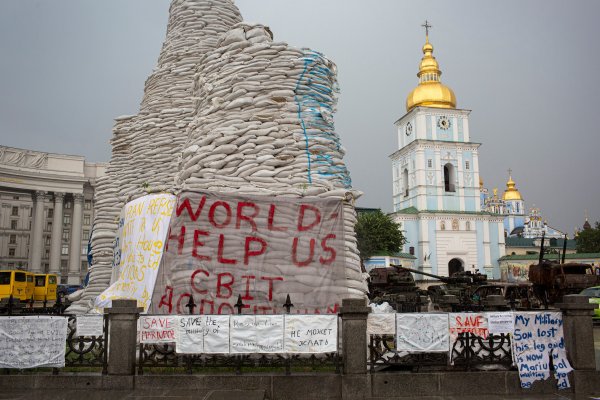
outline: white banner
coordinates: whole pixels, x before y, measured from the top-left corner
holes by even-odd
[[[514,330],[514,316],[512,312],[490,312],[486,314],[488,322],[488,328],[490,334],[512,334]]]
[[[95,306],[99,308],[109,307],[114,299],[136,299],[139,306],[144,308],[144,312],[148,310],[150,303],[162,255],[169,224],[176,197],[169,194],[154,194],[142,197],[127,203],[122,212],[119,224],[120,236],[116,237],[120,244],[118,254],[115,247],[115,256],[114,267],[118,267],[118,278],[112,285],[96,298]]]
[[[522,388],[530,388],[535,381],[547,379],[550,375],[550,356],[552,359],[553,371],[557,381],[558,389],[570,388],[570,385],[567,374],[573,370],[567,358],[564,339],[562,314],[558,312],[514,312],[513,355],[518,368]]]
[[[230,315],[230,354],[243,353],[283,353],[283,328],[284,326],[283,315]]]
[[[288,353],[324,353],[337,351],[338,319],[338,315],[285,315],[285,351]]]
[[[202,316],[179,316],[175,317],[177,326],[176,339],[176,349],[177,353],[184,354],[216,353],[229,353],[229,316],[208,315]]]
[[[93,337],[91,336],[99,337],[103,336],[104,330],[104,316],[96,314],[86,314],[82,315],[76,315],[76,335],[79,337]]]
[[[174,316],[140,316],[138,323],[138,331],[140,343],[171,343],[176,341],[176,321]]]
[[[417,352],[447,352],[449,349],[449,334],[448,314],[420,313],[405,313],[403,314],[396,314],[396,345],[398,351]]]
[[[65,355],[67,332],[67,318],[63,317],[43,316],[26,316],[24,317],[6,317],[0,318],[0,368],[17,368],[22,369],[40,367],[55,367],[60,368],[65,366]]]
[[[396,313],[369,313],[367,321],[367,334],[374,335],[384,335],[388,334],[395,335],[396,333]]]
[[[449,327],[451,342],[452,345],[461,333],[469,333],[473,335],[481,337],[485,339],[488,337],[489,331],[486,315],[482,313],[470,313],[465,312],[463,313],[449,313]]]

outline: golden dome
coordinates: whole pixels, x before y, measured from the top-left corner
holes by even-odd
[[[424,55],[421,61],[417,77],[419,77],[419,85],[407,96],[406,105],[407,112],[417,106],[423,106],[439,108],[456,108],[456,98],[454,92],[448,87],[442,84],[440,80],[441,72],[437,61],[433,55],[433,46],[429,43],[427,34],[425,44],[422,49]]]
[[[519,191],[515,188],[516,183],[512,180],[512,176],[509,175],[509,179],[507,183],[506,184],[507,188],[504,193],[502,197],[502,199],[506,201],[517,200],[522,200],[522,197]]]

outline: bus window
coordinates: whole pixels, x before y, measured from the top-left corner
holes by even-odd
[[[9,285],[10,283],[11,276],[11,272],[0,272],[0,285]]]
[[[38,287],[44,287],[45,285],[45,276],[43,275],[39,276],[35,276],[35,286]]]
[[[34,282],[33,281],[33,275],[29,274],[28,274],[26,278],[27,278],[27,282],[30,283]]]
[[[26,276],[25,272],[15,272],[15,281],[18,282],[26,282]]]
[[[57,277],[52,275],[48,277],[49,283],[50,284],[56,284],[57,282]]]

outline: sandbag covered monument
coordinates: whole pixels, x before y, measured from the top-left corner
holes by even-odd
[[[298,312],[337,312],[342,298],[362,298],[368,290],[362,276],[354,231],[356,219],[353,203],[359,193],[352,189],[349,174],[343,161],[344,151],[333,124],[338,91],[335,64],[317,51],[294,48],[283,42],[274,41],[271,31],[263,25],[241,23],[238,11],[230,0],[206,1],[176,0],[172,2],[167,36],[157,70],[148,80],[140,112],[137,116],[118,120],[114,130],[113,155],[105,185],[97,193],[97,223],[103,218],[103,233],[93,237],[92,244],[95,259],[90,287],[107,286],[112,264],[114,230],[108,221],[119,213],[126,201],[152,191],[169,191],[177,195],[149,313],[188,313],[185,305],[193,301],[196,313],[231,313],[239,296],[251,313],[279,313],[288,293]],[[203,46],[182,43],[191,36],[202,37]],[[90,307],[84,300],[98,294],[88,290],[78,308]],[[93,279],[95,269],[104,271],[96,273],[105,280]]]

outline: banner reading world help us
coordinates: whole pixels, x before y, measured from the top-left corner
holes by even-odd
[[[154,194],[139,198],[128,203],[124,206],[119,223],[119,235],[116,240],[114,269],[110,287],[96,298],[95,306],[99,308],[109,307],[114,299],[136,299],[140,307],[147,311],[150,304],[151,297],[163,252],[164,242],[167,234],[169,223],[176,198],[169,194]]]
[[[249,313],[260,314],[280,313],[289,293],[296,313],[337,313],[342,297],[347,294],[344,266],[344,241],[343,206],[340,200],[305,198],[277,198],[270,196],[238,196],[218,193],[183,192],[179,195],[172,217],[160,270],[153,293],[151,312],[158,314],[183,314],[189,311],[184,307],[193,299],[198,314],[232,314],[239,295]]]

